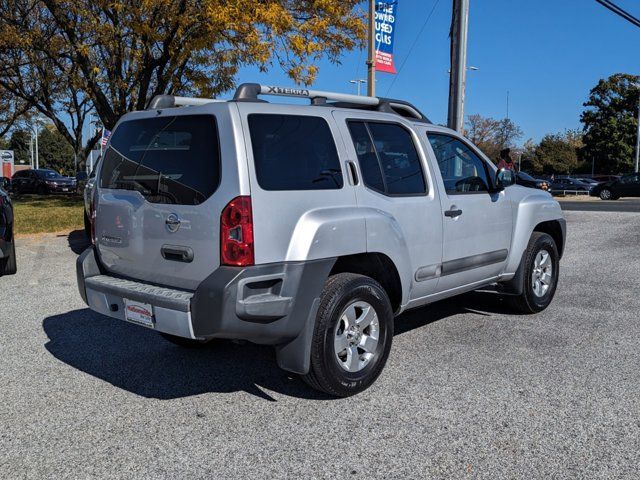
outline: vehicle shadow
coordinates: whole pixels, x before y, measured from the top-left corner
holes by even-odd
[[[58,360],[117,387],[147,398],[171,399],[207,393],[227,393],[243,391],[269,401],[276,401],[264,389],[293,397],[320,400],[332,398],[309,388],[298,376],[282,371],[277,367],[273,348],[249,343],[217,342],[195,350],[179,347],[167,341],[155,332],[98,314],[87,308],[45,318],[43,328],[49,339],[44,347]],[[456,299],[441,302],[409,312],[396,319],[395,336],[450,316],[471,311],[490,316],[492,311],[506,312],[493,295],[472,293]]]
[[[91,243],[84,230],[74,230],[69,233],[67,237],[68,245],[72,252],[78,255],[82,253],[85,249],[89,247]]]

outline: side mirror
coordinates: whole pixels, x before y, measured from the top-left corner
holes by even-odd
[[[500,191],[516,183],[516,173],[511,170],[502,168],[496,174],[495,182],[496,188]]]

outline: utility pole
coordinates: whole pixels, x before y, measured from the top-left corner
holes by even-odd
[[[366,64],[367,66],[367,95],[372,97],[375,96],[375,56],[376,52],[375,41],[375,10],[376,12],[375,0],[369,0],[368,37],[368,56]]]
[[[467,41],[468,34],[469,0],[453,0],[453,8],[451,28],[451,70],[449,92],[448,121],[448,127],[462,133],[464,127],[464,102],[466,83]]]

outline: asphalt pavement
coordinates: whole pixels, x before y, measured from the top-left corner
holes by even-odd
[[[387,367],[374,386],[356,397],[337,400],[318,395],[297,378],[277,369],[272,349],[248,344],[223,343],[199,350],[184,350],[169,343],[150,330],[106,318],[86,309],[77,293],[74,262],[83,245],[82,235],[24,239],[18,242],[18,275],[0,280],[0,478],[479,478],[637,478],[640,455],[640,279],[640,215],[627,213],[567,212],[568,239],[557,297],[548,310],[533,316],[513,315],[493,293],[473,293],[407,313],[397,319],[394,343]]]
[[[616,200],[605,201],[595,198],[579,200],[561,200],[560,203],[563,210],[568,211],[620,212],[631,212],[640,213],[640,198],[627,198]]]

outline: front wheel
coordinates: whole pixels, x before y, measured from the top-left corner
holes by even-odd
[[[311,349],[310,372],[302,378],[310,385],[316,389],[337,397],[347,397],[361,392],[373,384],[385,366],[391,347],[393,335],[393,314],[388,295],[378,282],[366,276],[349,273],[342,273],[329,277],[323,290],[317,315]]]
[[[526,251],[523,256],[521,267],[524,275],[523,292],[519,295],[510,298],[512,306],[521,313],[537,313],[547,308],[554,298],[559,276],[559,256],[556,244],[553,238],[546,233],[534,232],[531,237]]]
[[[601,190],[600,195],[601,200],[615,200],[616,198],[613,194],[610,189],[604,188],[606,189]]]

